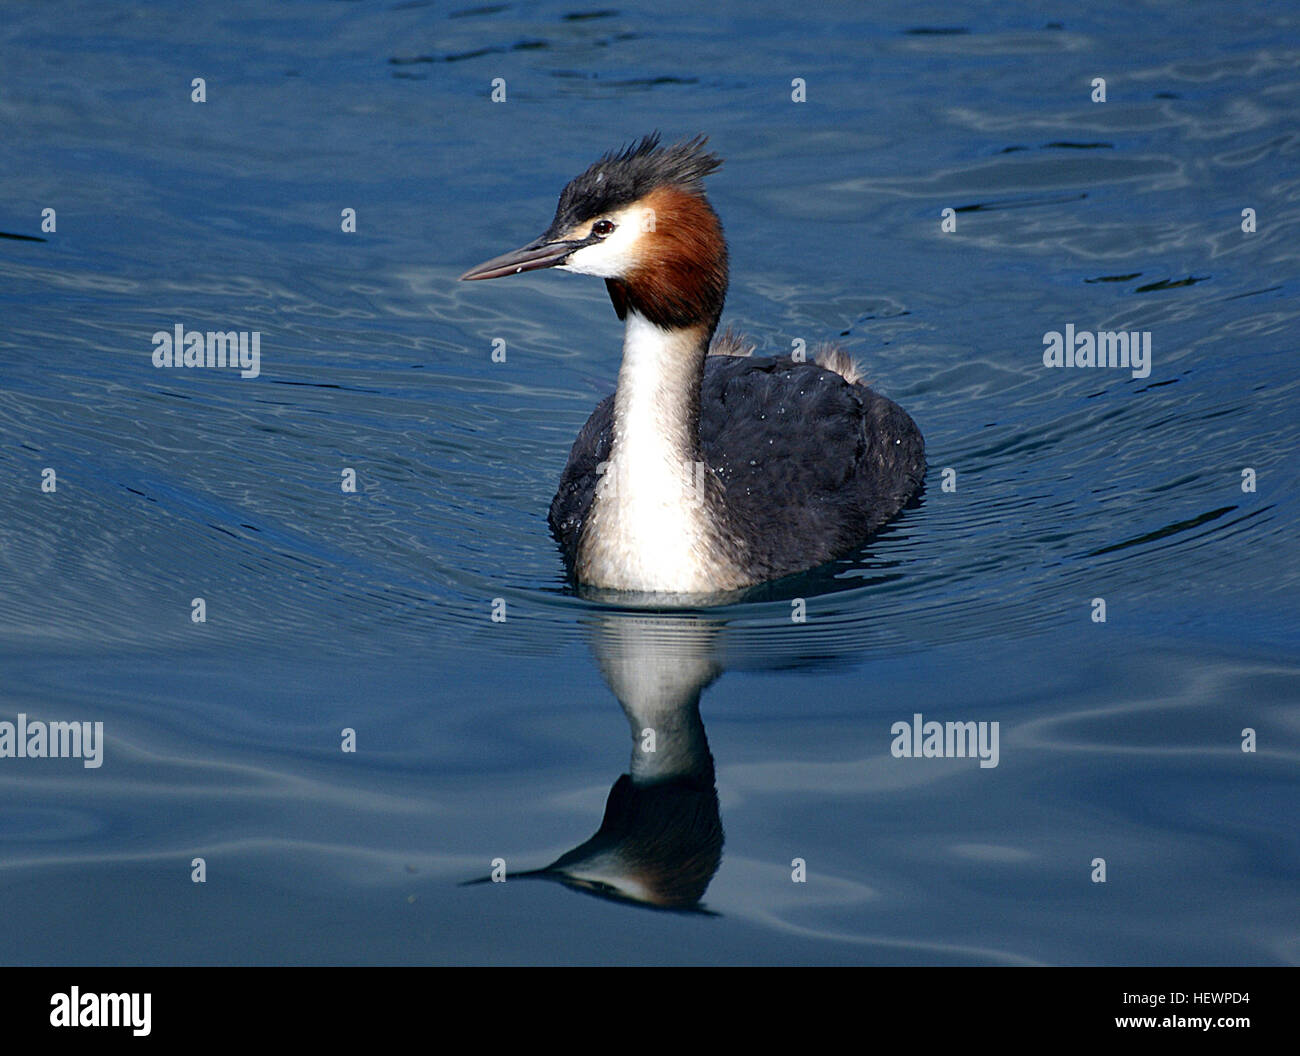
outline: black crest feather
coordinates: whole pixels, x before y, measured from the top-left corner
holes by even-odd
[[[722,165],[722,159],[704,150],[708,137],[701,135],[666,146],[660,146],[660,135],[655,131],[621,150],[607,153],[565,187],[560,197],[555,218],[546,236],[555,237],[576,224],[625,206],[641,198],[657,187],[671,185],[695,194],[703,194],[702,179]]]

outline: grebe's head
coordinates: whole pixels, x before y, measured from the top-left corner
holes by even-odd
[[[706,198],[701,180],[721,165],[721,159],[703,149],[707,139],[699,137],[663,147],[656,132],[630,147],[604,156],[564,188],[552,224],[541,237],[521,248],[488,261],[460,276],[464,280],[488,279],[549,267],[604,278],[620,319],[632,310],[665,329],[706,324],[711,332],[720,315],[727,285],[727,250],[720,222]]]

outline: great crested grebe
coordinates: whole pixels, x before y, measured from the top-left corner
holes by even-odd
[[[553,222],[541,238],[465,272],[463,280],[489,279],[549,267],[603,278],[625,334],[616,392],[599,404],[575,440],[548,518],[574,579],[590,587],[651,593],[702,594],[734,590],[808,569],[850,552],[897,513],[922,485],[925,468],[923,439],[904,410],[864,385],[847,353],[828,346],[810,363],[782,357],[751,357],[752,347],[729,332],[714,339],[728,285],[727,248],[719,219],[705,196],[702,179],[722,164],[699,137],[662,148],[657,132],[600,159],[563,189]]]

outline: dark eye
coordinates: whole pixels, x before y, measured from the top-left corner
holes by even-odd
[[[616,226],[613,222],[607,219],[601,219],[596,222],[591,229],[593,234],[603,237],[608,235],[614,231]]]

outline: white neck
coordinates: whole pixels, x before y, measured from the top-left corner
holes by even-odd
[[[664,330],[633,311],[627,313],[623,357],[615,399],[614,433],[610,456],[597,491],[579,549],[580,579],[593,585],[622,590],[694,593],[718,589],[709,568],[707,508],[704,501],[707,469],[699,453],[698,426],[700,344],[705,336],[700,329]]]

